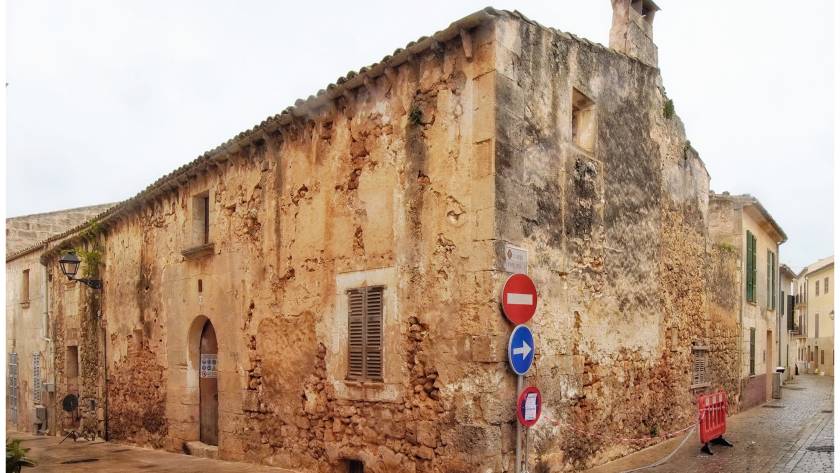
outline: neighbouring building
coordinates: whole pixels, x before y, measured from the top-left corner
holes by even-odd
[[[657,6],[649,0],[615,0],[609,48],[538,24],[516,13],[485,8],[346,77],[163,177],[135,196],[58,238],[40,259],[52,271],[49,304],[55,350],[56,402],[69,394],[79,396],[79,414],[62,414],[62,429],[90,428],[115,441],[285,467],[305,472],[513,472],[516,378],[507,366],[506,350],[511,327],[500,313],[498,297],[511,245],[526,252],[527,271],[539,287],[540,307],[530,324],[537,336],[536,361],[525,382],[543,390],[543,418],[531,431],[533,467],[538,471],[569,471],[603,463],[647,444],[612,438],[646,438],[678,430],[696,422],[695,394],[724,386],[737,406],[742,319],[730,310],[726,282],[744,279],[730,256],[745,249],[741,233],[727,246],[708,243],[709,176],[663,89],[651,27]],[[85,277],[102,279],[101,292],[55,275],[58,257],[74,247],[84,261]],[[737,227],[761,238],[761,249],[784,240],[748,205]],[[760,312],[748,310],[749,330],[769,331],[764,300]]]
[[[797,341],[797,364],[800,372],[823,374],[833,376],[834,360],[834,308],[833,301],[834,283],[833,270],[834,266],[833,255],[808,265],[801,270],[796,280],[799,292],[797,300],[797,315],[801,331]]]
[[[68,209],[36,214],[6,218],[6,253],[7,257],[56,235],[106,210],[115,204],[110,203],[98,205]]]
[[[794,313],[796,289],[796,274],[787,264],[780,264],[779,269],[779,275],[780,287],[777,325],[778,341],[777,347],[778,359],[778,365],[785,368],[784,380],[792,380],[795,374],[795,365],[797,358],[797,345],[795,337],[798,333],[798,326],[795,319]]]
[[[715,298],[718,302],[716,309],[727,313],[732,320],[737,322],[740,337],[738,355],[740,369],[738,395],[739,408],[744,409],[766,402],[772,395],[772,375],[778,362],[776,343],[778,326],[779,300],[779,246],[787,240],[785,233],[759,201],[751,195],[733,195],[725,192],[721,194],[711,193],[709,200],[709,235],[717,253],[726,264],[717,265],[723,268],[714,280],[715,290],[723,292]]]
[[[112,204],[108,204],[11,218],[6,219],[6,239],[7,243],[6,266],[6,387],[6,429],[24,432],[55,432],[53,350],[52,338],[49,329],[49,315],[46,311],[50,270],[41,264],[40,257],[49,244],[50,240],[69,228],[102,212]]]

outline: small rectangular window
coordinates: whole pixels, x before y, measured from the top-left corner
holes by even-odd
[[[708,367],[708,350],[705,346],[692,346],[693,370],[692,382],[691,389],[709,386],[707,369]]]
[[[755,375],[755,361],[756,363],[755,354],[755,328],[750,328],[750,333],[749,346],[750,350],[749,367],[749,372],[750,376]]]
[[[824,357],[824,350],[820,350],[820,364],[823,365],[825,364]]]
[[[383,357],[382,353],[383,341],[383,300],[384,286],[372,286],[352,289],[347,292],[348,298],[348,371],[347,378],[351,380],[383,381]]]
[[[826,277],[824,279],[824,294],[828,294],[829,292],[829,279],[830,278]]]
[[[361,461],[355,460],[349,460],[345,463],[347,463],[347,473],[364,473],[364,465]]]
[[[814,336],[815,338],[819,338],[819,313],[816,313],[814,317],[815,322],[814,329],[815,327],[815,332]]]
[[[193,223],[192,227],[194,244],[199,245],[206,245],[210,243],[210,203],[209,192],[207,191],[193,197]]]
[[[819,296],[820,294],[820,282],[821,281],[817,280],[815,282],[814,288],[815,286],[815,296]]]
[[[31,270],[27,269],[22,272],[21,296],[20,301],[23,304],[28,304],[30,301],[30,271]]]
[[[572,136],[574,144],[586,151],[593,152],[595,143],[596,136],[595,103],[589,98],[576,89],[573,89],[572,100]]]
[[[65,372],[67,378],[74,378],[78,377],[79,373],[78,347],[74,345],[66,347]]]

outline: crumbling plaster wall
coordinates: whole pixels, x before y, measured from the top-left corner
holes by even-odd
[[[497,189],[496,224],[499,238],[529,249],[529,272],[540,292],[541,303],[531,324],[537,339],[537,359],[527,382],[540,387],[544,397],[544,417],[535,429],[535,446],[543,472],[569,470],[605,462],[645,444],[628,444],[615,438],[650,436],[688,426],[694,419],[695,411],[691,380],[691,344],[696,342],[708,344],[713,333],[705,298],[706,225],[709,177],[697,154],[689,146],[678,118],[665,118],[663,108],[666,100],[657,70],[605,48],[531,23],[510,20],[498,23],[497,87],[496,185]],[[572,137],[572,95],[573,87],[595,102],[597,139],[592,153],[575,146]],[[590,437],[572,432],[566,424],[590,433]]]
[[[512,407],[490,399],[503,383],[509,398],[514,395],[514,384],[505,374],[504,349],[496,343],[506,327],[497,314],[494,237],[495,54],[492,22],[471,31],[471,60],[458,40],[439,45],[339,101],[335,110],[322,110],[229,155],[228,161],[122,218],[105,233],[102,308],[108,343],[109,430],[115,440],[180,451],[185,441],[198,439],[197,369],[191,345],[196,326],[206,318],[215,325],[219,348],[219,450],[221,458],[257,462],[314,472],[341,471],[343,459],[363,459],[367,471],[501,471],[512,468],[512,422],[502,426],[494,419],[512,415]],[[346,314],[342,314],[338,280],[386,284],[385,383],[352,383],[344,381]],[[181,252],[193,247],[193,196],[206,192],[210,195],[210,250],[186,257]]]
[[[730,412],[735,413],[740,409],[741,392],[740,371],[744,358],[749,352],[742,352],[741,312],[744,301],[745,287],[743,279],[745,262],[744,255],[745,240],[743,229],[741,209],[730,200],[725,198],[711,197],[709,203],[708,221],[709,241],[707,247],[706,281],[709,313],[715,327],[710,343],[718,346],[710,351],[710,372],[718,385],[726,391],[729,398]]]

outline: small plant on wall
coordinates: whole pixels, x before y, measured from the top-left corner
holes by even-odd
[[[83,247],[79,247],[74,250],[81,260],[82,262],[82,277],[89,278],[95,278],[99,276],[99,267],[102,261],[102,254],[101,249],[97,246],[93,246],[90,250]]]

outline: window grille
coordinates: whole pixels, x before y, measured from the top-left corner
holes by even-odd
[[[40,353],[33,353],[33,402],[36,404],[42,404],[42,390],[41,367],[41,360]]]
[[[755,374],[755,328],[750,328],[750,337],[749,341],[750,345],[749,346],[750,350],[749,367],[749,373],[751,376]]]
[[[383,297],[384,287],[380,286],[352,289],[347,292],[348,296],[348,371],[347,378],[351,380],[364,380],[381,381],[383,377],[383,362],[382,358],[383,334]]]
[[[696,345],[692,347],[693,373],[691,389],[709,386],[708,367],[708,348],[704,346],[698,346]]]
[[[8,408],[10,421],[16,424],[18,417],[18,378],[17,353],[10,353],[8,364],[9,369],[8,398]]]

